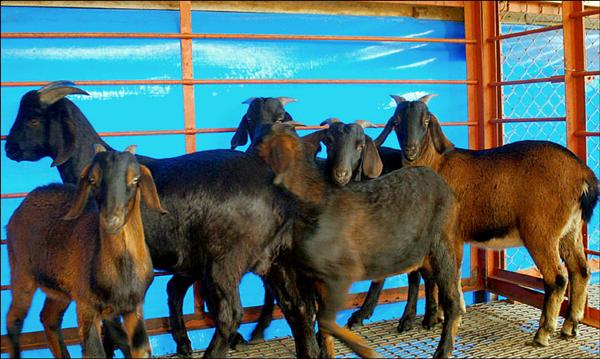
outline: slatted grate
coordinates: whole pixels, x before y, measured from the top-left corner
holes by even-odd
[[[567,341],[560,339],[558,332],[550,341],[550,345],[545,348],[536,348],[529,345],[537,328],[541,311],[525,304],[498,301],[484,304],[479,304],[468,307],[457,340],[453,356],[470,358],[485,357],[547,357],[598,358],[600,354],[600,329],[580,324],[578,337]],[[441,333],[440,324],[432,331],[419,328],[400,335],[396,330],[397,320],[388,320],[366,325],[356,331],[373,347],[385,357],[432,357]],[[292,338],[283,338],[250,345],[241,350],[231,350],[226,357],[235,358],[252,358],[261,357],[268,358],[295,357],[294,343]],[[335,349],[337,358],[353,358],[357,357],[346,346],[336,341]],[[600,285],[590,290],[590,300],[598,300],[600,296]],[[202,357],[203,351],[194,352],[194,357]],[[561,317],[558,324],[562,324]]]

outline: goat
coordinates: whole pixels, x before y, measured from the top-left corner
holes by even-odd
[[[315,279],[320,301],[317,317],[319,330],[324,334],[328,356],[334,357],[330,334],[340,339],[361,357],[374,357],[378,355],[359,337],[335,323],[335,314],[343,305],[346,294],[352,282],[364,279],[377,279],[429,265],[435,274],[446,317],[440,342],[434,356],[447,357],[451,355],[461,313],[458,303],[458,261],[451,255],[455,252],[451,238],[456,212],[453,196],[447,184],[429,168],[401,169],[367,182],[353,182],[342,188],[329,185],[314,162],[312,152],[288,125],[274,124],[258,146],[259,154],[275,172],[274,183],[288,190],[298,203],[299,213],[295,220],[294,236],[297,243],[297,256],[306,273]]]
[[[317,357],[319,350],[314,331],[314,292],[289,259],[292,243],[289,233],[290,224],[288,219],[294,211],[286,194],[272,185],[273,173],[265,163],[255,156],[237,151],[225,150],[211,150],[165,159],[156,159],[138,156],[138,160],[152,171],[162,203],[171,212],[170,216],[159,217],[141,208],[146,239],[155,268],[175,273],[167,285],[171,332],[179,354],[190,355],[192,350],[183,319],[182,308],[184,295],[195,281],[201,280],[200,288],[208,306],[215,317],[216,330],[204,356],[210,357],[223,357],[235,336],[242,314],[239,292],[239,281],[246,272],[251,271],[265,278],[276,296],[294,335],[297,355],[303,357]],[[39,90],[26,93],[6,143],[7,155],[12,159],[34,161],[46,156],[52,156],[64,181],[71,179],[79,166],[89,160],[90,155],[86,149],[90,142],[104,144],[91,125],[75,105],[63,96],[73,93],[84,93],[68,82],[59,82]]]
[[[397,104],[396,110],[375,142],[381,144],[394,129],[403,152],[403,166],[429,166],[446,180],[454,191],[461,205],[456,231],[456,241],[471,242],[478,246],[497,249],[519,246],[525,246],[543,276],[545,288],[545,296],[540,325],[533,340],[533,346],[548,346],[548,339],[554,330],[567,283],[561,267],[561,257],[566,265],[570,285],[568,310],[561,332],[564,338],[575,336],[577,326],[583,315],[590,275],[582,242],[582,228],[590,219],[598,199],[598,180],[592,171],[571,151],[555,143],[546,141],[521,141],[486,150],[468,150],[456,148],[443,134],[438,119],[429,111],[427,104],[432,95],[427,95],[416,101],[408,101],[398,96],[392,96]]]
[[[35,290],[41,287],[47,295],[41,317],[51,351],[55,357],[69,357],[61,332],[62,317],[71,301],[76,301],[80,340],[84,357],[101,357],[105,355],[99,336],[100,319],[122,314],[131,352],[126,354],[135,357],[150,357],[151,350],[143,321],[142,308],[145,294],[153,278],[152,262],[145,242],[140,209],[140,198],[150,208],[162,214],[167,213],[161,206],[150,170],[137,162],[133,155],[135,147],[130,145],[125,152],[108,152],[102,145],[97,145],[96,154],[91,163],[82,171],[78,186],[54,184],[36,188],[25,199],[10,218],[7,228],[7,243],[11,274],[12,301],[7,316],[7,329],[11,357],[20,357],[19,339],[24,319],[28,313]]]
[[[371,138],[363,132],[365,128],[376,127],[370,121],[358,120],[351,124],[344,124],[337,118],[329,118],[320,124],[329,126],[325,129],[316,131],[309,135],[302,137],[303,141],[308,141],[315,149],[319,149],[321,141],[327,148],[327,159],[325,167],[325,172],[330,181],[339,186],[345,186],[350,180],[361,181],[363,173],[367,178],[373,178],[401,168],[402,160],[402,151],[386,147],[377,148]],[[372,282],[364,302],[360,309],[354,312],[349,319],[347,324],[349,328],[362,325],[364,319],[369,318],[373,313],[379,296],[383,288],[384,280]],[[418,290],[411,290],[409,294],[405,310],[399,322],[398,328],[400,332],[407,330],[411,327],[416,315],[416,303],[418,299]],[[422,325],[431,329],[443,314],[439,313],[434,296],[434,292],[430,290],[426,299],[426,313]],[[425,268],[409,273],[409,282],[417,283],[410,288],[418,288],[422,272],[427,286],[434,284],[429,272]]]

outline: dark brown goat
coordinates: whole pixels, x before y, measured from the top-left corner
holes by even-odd
[[[47,295],[41,317],[51,351],[55,357],[69,357],[61,332],[62,317],[71,300],[77,301],[77,314],[80,338],[84,357],[104,357],[105,353],[100,340],[100,320],[123,314],[127,340],[133,357],[148,357],[151,351],[143,320],[142,307],[146,291],[153,279],[153,266],[145,241],[139,202],[143,198],[148,207],[162,213],[167,213],[161,206],[151,173],[145,166],[139,164],[133,155],[134,147],[130,147],[124,152],[106,151],[101,145],[97,145],[97,155],[81,174],[78,186],[54,184],[38,188],[31,192],[13,214],[7,227],[8,252],[11,271],[12,302],[7,315],[7,328],[11,357],[20,357],[19,339],[24,319],[28,312],[34,292],[39,286]]]
[[[458,261],[451,255],[457,251],[452,247],[455,242],[451,240],[456,212],[453,196],[447,184],[431,170],[423,167],[399,170],[367,182],[353,182],[341,188],[329,185],[314,162],[312,146],[306,146],[288,125],[276,124],[258,146],[259,155],[269,164],[276,174],[274,182],[289,191],[298,202],[300,214],[295,222],[294,234],[298,245],[297,255],[308,275],[316,279],[316,287],[321,301],[318,312],[318,325],[325,338],[328,355],[333,357],[330,334],[340,339],[362,357],[375,357],[379,354],[369,347],[362,339],[348,330],[337,325],[335,321],[336,312],[342,308],[348,290],[352,282],[365,279],[380,279],[386,276],[410,271],[423,266],[431,266],[441,295],[446,317],[441,339],[434,357],[447,357],[451,355],[460,318]],[[390,216],[394,212],[398,217]]]
[[[370,121],[359,120],[349,124],[342,123],[338,118],[329,118],[320,124],[329,126],[325,129],[317,131],[301,139],[310,143],[316,150],[320,147],[320,143],[324,143],[327,149],[327,158],[325,166],[326,177],[333,183],[339,186],[343,186],[349,183],[350,179],[357,181],[365,179],[378,177],[381,173],[385,174],[402,167],[402,152],[388,147],[377,148],[372,139],[364,133],[364,128],[375,127]],[[418,298],[418,287],[422,274],[426,287],[436,288],[430,272],[425,268],[409,273],[409,283],[413,283],[409,292],[405,309],[398,325],[398,330],[402,332],[412,328],[416,312],[416,305]],[[384,281],[378,280],[372,282],[365,300],[359,309],[352,314],[347,323],[349,328],[362,325],[364,319],[371,317],[376,306],[378,297],[383,289]],[[430,329],[443,318],[443,314],[437,306],[435,290],[427,290],[425,315],[423,321],[423,326]],[[461,301],[463,310],[465,301]]]
[[[519,246],[525,246],[542,274],[545,286],[545,300],[539,328],[533,340],[534,345],[547,346],[549,336],[555,331],[557,318],[568,281],[561,267],[561,258],[565,262],[570,284],[568,312],[562,328],[563,338],[576,336],[576,328],[583,315],[590,275],[582,242],[582,228],[590,219],[598,198],[598,181],[595,175],[580,159],[567,149],[555,143],[544,141],[522,141],[487,150],[467,150],[455,148],[443,133],[437,118],[429,112],[426,104],[432,95],[428,95],[417,101],[410,102],[401,97],[393,96],[397,103],[397,109],[382,133],[374,142],[381,144],[394,128],[402,149],[404,166],[429,166],[439,173],[449,184],[454,191],[460,203],[460,212],[456,234],[457,241],[472,242],[476,245],[496,249]]]

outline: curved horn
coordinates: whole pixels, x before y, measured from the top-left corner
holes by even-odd
[[[41,103],[48,106],[53,104],[60,100],[66,96],[71,94],[75,94],[90,95],[85,91],[76,87],[66,86],[61,85],[57,85],[46,89],[42,92],[38,91],[39,95],[39,99]]]
[[[376,127],[376,125],[369,121],[365,120],[357,120],[353,122],[357,124],[360,126],[364,129],[367,128],[372,128]]]
[[[408,101],[405,98],[397,95],[390,95],[390,97],[392,97],[398,106],[398,104]]]
[[[133,155],[135,155],[137,147],[137,145],[131,145],[129,146],[123,151],[131,153]]]
[[[320,123],[320,126],[330,125],[334,123],[341,123],[342,121],[338,118],[330,117],[332,118],[329,118]]]
[[[298,100],[290,97],[277,97],[277,98],[281,103],[284,106],[288,104],[289,103],[294,102],[298,102]]]
[[[252,101],[253,101],[258,97],[251,97],[246,100],[241,103],[244,104],[248,104],[248,105],[252,103]]]
[[[75,86],[75,84],[71,81],[65,80],[61,80],[59,81],[54,81],[49,83],[37,90],[38,93],[40,93],[48,90],[55,87],[62,86]]]
[[[429,100],[433,97],[438,96],[435,94],[428,94],[418,99],[418,101],[419,101],[425,104],[428,104]]]
[[[101,144],[96,143],[96,144],[93,145],[94,151],[96,153],[105,152],[108,150]]]
[[[283,122],[291,125],[293,125],[295,127],[306,127],[306,125],[302,123],[295,121],[289,121],[287,122]]]

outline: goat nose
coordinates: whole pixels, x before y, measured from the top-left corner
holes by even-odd
[[[336,170],[335,172],[335,176],[338,178],[344,178],[348,176],[348,171],[346,170]]]

